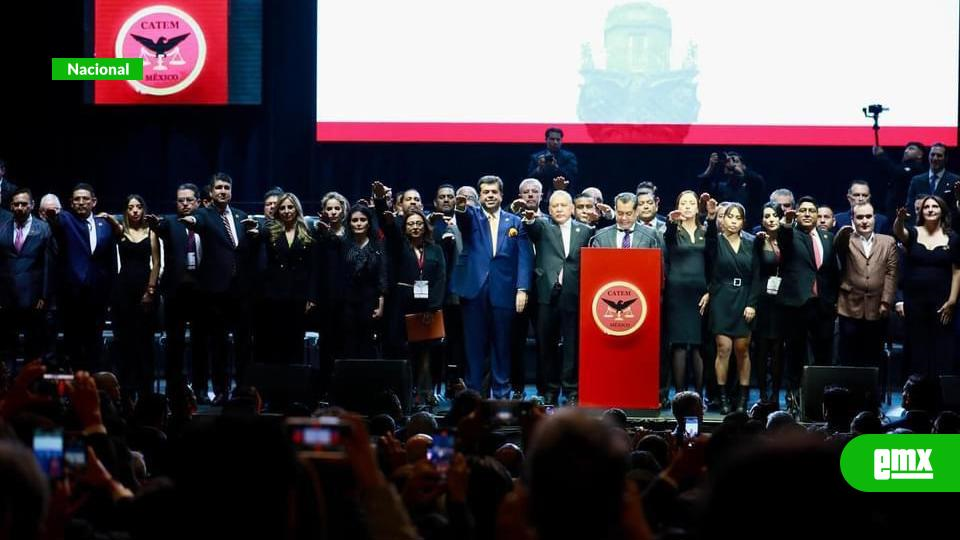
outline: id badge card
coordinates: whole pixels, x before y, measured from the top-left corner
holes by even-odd
[[[187,253],[186,265],[188,269],[196,269],[197,265],[196,257],[196,253]]]
[[[766,287],[767,293],[771,295],[777,295],[782,281],[782,278],[778,276],[769,276]]]
[[[428,281],[424,280],[416,280],[413,287],[414,291],[414,299],[427,299],[429,296],[429,288]]]

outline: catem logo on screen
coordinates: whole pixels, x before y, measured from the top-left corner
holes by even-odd
[[[207,54],[207,46],[203,30],[193,17],[185,11],[171,6],[156,5],[139,10],[127,19],[116,36],[115,53],[118,58],[137,57],[143,59],[144,75],[143,80],[129,80],[129,84],[139,93],[160,96],[170,95],[183,91],[195,81],[203,69]]]

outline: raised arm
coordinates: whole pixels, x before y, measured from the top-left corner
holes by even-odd
[[[535,211],[527,210],[522,214],[523,225],[531,241],[535,244],[539,242],[542,235],[543,227],[543,223],[535,217]]]
[[[94,217],[105,219],[110,225],[114,236],[118,238],[122,236],[124,232],[124,228],[122,224],[112,215],[105,212],[101,212]]]
[[[909,217],[906,207],[900,207],[897,211],[895,220],[893,224],[893,231],[894,235],[901,243],[906,244],[908,243],[909,235],[906,226],[906,221]]]
[[[849,249],[849,243],[853,230],[853,226],[847,225],[840,228],[834,238],[834,247],[836,251],[841,258],[842,263]]]
[[[455,216],[456,224],[461,233],[461,236],[464,240],[471,236],[473,232],[473,227],[471,211],[467,204],[467,198],[461,195],[456,197],[455,210],[454,214]]]

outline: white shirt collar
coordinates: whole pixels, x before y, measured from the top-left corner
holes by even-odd
[[[870,236],[864,236],[858,232],[855,232],[855,235],[859,238],[864,241],[871,242],[874,240],[875,235],[875,231],[871,231],[869,235]]]

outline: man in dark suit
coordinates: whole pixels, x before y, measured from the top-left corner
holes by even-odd
[[[443,313],[446,335],[442,352],[444,360],[446,386],[446,398],[451,399],[455,396],[454,387],[464,375],[463,371],[465,367],[464,333],[460,300],[452,289],[452,280],[448,279],[443,304]],[[448,276],[452,273],[462,250],[462,236],[456,226],[454,214],[456,188],[450,184],[442,184],[437,188],[434,201],[434,211],[428,216],[433,226],[434,242],[443,249]]]
[[[459,264],[454,267],[453,290],[461,298],[465,333],[465,346],[469,373],[468,388],[482,389],[485,372],[490,369],[493,396],[500,399],[509,398],[511,389],[509,377],[511,324],[515,314],[523,311],[527,302],[527,291],[531,285],[532,263],[532,250],[519,217],[501,210],[503,187],[502,179],[495,176],[484,176],[479,181],[480,207],[468,207],[466,196],[457,196],[455,210],[456,222],[462,236],[463,246]]]
[[[764,178],[753,170],[748,169],[740,154],[734,151],[720,153],[713,152],[708,159],[708,165],[704,172],[697,176],[700,181],[699,192],[709,193],[718,201],[736,202],[751,210],[762,206],[766,188]]]
[[[227,365],[228,332],[233,331],[234,342],[236,380],[242,380],[243,372],[251,357],[251,341],[249,306],[247,295],[250,289],[249,276],[255,261],[251,260],[252,251],[245,230],[256,227],[256,222],[245,213],[229,206],[232,196],[232,178],[223,172],[214,175],[211,181],[213,203],[210,207],[197,210],[194,215],[178,218],[201,237],[202,254],[198,270],[199,285],[202,292],[204,327],[211,341],[210,352],[212,363],[212,383],[215,394],[214,405],[220,405],[227,399],[229,388]]]
[[[578,169],[577,158],[572,152],[562,149],[562,143],[563,131],[556,127],[550,127],[545,131],[546,149],[533,153],[529,160],[527,176],[537,179],[544,183],[551,183],[555,177],[563,177],[569,181],[575,181],[578,176]]]
[[[193,389],[199,404],[208,404],[206,367],[208,363],[206,342],[200,315],[203,311],[198,271],[203,254],[203,245],[199,234],[188,229],[179,219],[192,215],[198,210],[200,190],[192,182],[179,185],[176,194],[176,215],[163,217],[147,216],[148,223],[164,244],[164,270],[159,283],[159,290],[164,300],[164,325],[166,336],[165,346],[167,391],[168,396],[181,389],[183,382],[183,372],[186,328],[189,323],[192,349],[192,375]]]
[[[13,193],[18,190],[18,186],[10,181],[6,178],[6,162],[0,159],[0,208],[6,208],[10,203]]]
[[[884,213],[889,220],[893,219],[897,210],[906,198],[912,178],[923,172],[924,164],[925,146],[919,142],[911,141],[906,144],[900,162],[895,163],[880,146],[873,146],[874,162],[878,170],[878,175],[886,189],[885,196],[877,196],[884,201],[884,206],[877,209],[879,213]]]
[[[637,196],[632,193],[625,192],[619,194],[615,199],[616,224],[602,229],[597,232],[590,242],[590,247],[617,248],[662,248],[662,244],[658,238],[656,229],[638,223],[637,218],[638,203]]]
[[[515,316],[511,333],[511,364],[510,377],[512,388],[511,399],[520,400],[525,399],[526,356],[527,340],[530,334],[531,325],[537,340],[539,336],[537,328],[538,302],[532,300],[537,297],[536,282],[532,282],[528,295],[534,298],[527,302],[524,310]],[[540,209],[543,193],[543,186],[539,179],[533,178],[526,178],[520,182],[518,190],[518,198],[511,203],[511,211],[523,219],[527,211],[532,211],[536,219],[543,219],[547,217]]]
[[[573,220],[573,200],[567,191],[554,191],[549,200],[550,220],[537,219],[534,210],[526,210],[524,217],[524,223],[536,251],[534,274],[535,278],[536,301],[539,305],[537,328],[539,348],[538,389],[547,403],[558,403],[558,395],[561,389],[568,405],[575,405],[577,401],[578,379],[578,308],[580,257],[581,249],[589,244],[593,232],[591,227]],[[562,337],[560,352],[557,346]]]
[[[856,179],[851,182],[847,192],[847,199],[850,205],[851,210],[835,214],[834,233],[846,226],[852,226],[853,222],[852,217],[854,207],[859,204],[872,204],[872,196],[869,183],[864,180]],[[890,231],[888,218],[885,215],[877,213],[874,218],[875,225],[874,230],[877,234],[889,234]]]
[[[958,186],[956,185],[960,177],[952,172],[946,171],[945,167],[947,162],[945,145],[941,143],[934,143],[929,150],[929,171],[912,178],[904,206],[912,208],[916,199],[923,195],[935,195],[943,199],[951,209],[951,216],[955,223],[960,214],[957,207],[957,201],[954,191]]]
[[[71,211],[57,213],[52,209],[47,209],[46,216],[55,237],[59,258],[60,280],[57,295],[64,337],[64,343],[69,365],[75,370],[98,371],[103,343],[102,335],[107,303],[117,270],[117,253],[116,248],[118,232],[102,214],[94,216],[93,212],[98,202],[92,185],[80,183],[71,192]]]
[[[783,320],[788,321],[786,339],[788,367],[787,372],[788,403],[790,408],[798,411],[796,398],[803,367],[806,363],[808,344],[812,347],[815,365],[830,365],[832,361],[833,333],[837,299],[839,267],[833,244],[833,234],[816,228],[818,203],[811,197],[802,197],[796,209],[786,210],[779,232],[779,245],[782,253],[781,278],[778,295],[784,311]]]
[[[11,217],[0,222],[0,348],[3,352],[3,363],[12,369],[19,332],[24,334],[24,356],[27,361],[40,357],[44,349],[44,312],[52,285],[51,274],[53,259],[53,245],[52,234],[48,224],[31,216],[34,205],[33,197],[30,189],[18,189],[12,193],[10,200]]]

